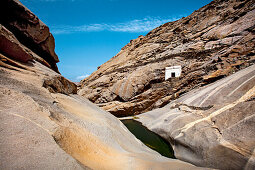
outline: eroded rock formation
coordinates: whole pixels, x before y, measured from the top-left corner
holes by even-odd
[[[141,36],[127,44],[119,53],[107,62],[99,67],[92,75],[82,81],[82,88],[79,93],[108,111],[117,116],[126,116],[140,113],[164,106],[181,95],[195,88],[205,85],[232,74],[239,70],[254,64],[255,58],[254,52],[255,22],[255,4],[254,0],[216,0],[194,12],[189,16],[174,22],[167,23],[151,31],[145,36]],[[182,77],[171,79],[167,81],[164,80],[165,68],[166,66],[182,65]]]
[[[55,42],[54,38],[50,32],[48,27],[34,14],[17,0],[2,0],[0,3],[0,24],[5,27],[14,34],[17,39],[28,48],[47,62],[50,67],[58,73],[58,69],[56,63],[60,61],[54,50],[55,48]]]
[[[220,169],[225,169],[238,170],[242,169],[249,170],[255,169],[255,100],[255,64],[232,75],[205,87],[194,90],[174,101],[162,108],[158,109],[139,115],[137,120],[141,122],[150,129],[171,142],[177,158],[187,161],[199,166],[203,166]]]

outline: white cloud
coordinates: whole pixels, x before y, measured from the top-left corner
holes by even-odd
[[[111,24],[107,24],[103,23],[99,24],[95,24],[76,26],[67,26],[69,25],[63,26],[53,26],[51,32],[54,34],[69,34],[79,32],[93,32],[104,31],[123,32],[147,32],[167,22],[175,21],[176,20],[182,17],[183,16],[179,17],[174,17],[166,19],[162,19],[158,17],[149,17],[142,19],[138,20],[132,20],[127,22]]]
[[[88,73],[87,75],[83,75],[76,77],[76,80],[79,81],[84,79],[89,76]]]

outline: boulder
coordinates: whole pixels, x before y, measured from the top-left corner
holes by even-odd
[[[74,83],[70,81],[62,76],[54,76],[52,77],[46,77],[48,78],[44,79],[43,86],[44,87],[48,89],[51,93],[55,93],[72,94],[77,94],[77,85]]]

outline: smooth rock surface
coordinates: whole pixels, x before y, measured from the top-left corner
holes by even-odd
[[[102,110],[81,96],[70,94],[52,93],[47,89],[43,87],[43,80],[58,76],[54,71],[36,61],[33,67],[23,65],[24,68],[29,67],[29,69],[18,68],[12,69],[0,67],[0,149],[0,169],[14,169],[18,168],[27,169],[107,169],[167,169],[171,166],[171,169],[203,169],[181,161],[169,159],[150,149],[134,137],[122,123],[115,117],[108,112]]]
[[[186,94],[162,108],[158,109],[139,115],[137,120],[141,122],[151,130],[163,137],[171,143],[175,152],[175,156],[180,159],[194,164],[198,166],[203,166],[220,169],[227,169],[236,170],[243,169],[250,170],[255,169],[254,155],[255,141],[255,74],[255,66],[253,65],[230,76],[205,87],[194,90]]]

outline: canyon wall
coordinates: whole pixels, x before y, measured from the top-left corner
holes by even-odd
[[[230,75],[253,64],[255,60],[254,46],[255,18],[255,5],[254,0],[215,0],[209,4],[195,11],[189,16],[173,22],[166,23],[151,31],[145,36],[140,36],[136,39],[129,42],[118,54],[102,65],[93,73],[81,82],[82,86],[78,93],[116,116],[127,116],[141,113],[165,106],[171,101],[178,98],[181,95],[191,90],[211,83],[222,78]],[[182,69],[181,77],[175,78],[171,78],[165,82],[165,67],[180,65]]]

